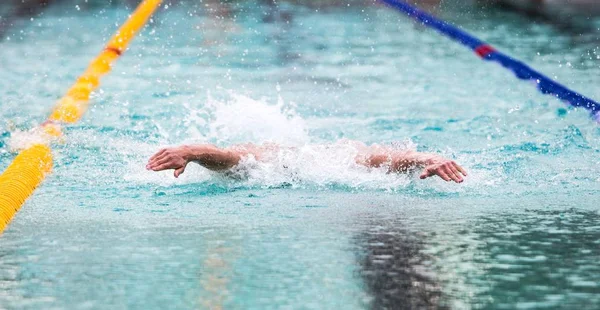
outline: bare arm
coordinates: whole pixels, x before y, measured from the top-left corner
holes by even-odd
[[[195,162],[210,170],[217,171],[227,170],[237,165],[243,156],[251,154],[260,159],[265,148],[248,145],[226,149],[222,149],[212,145],[185,145],[183,146],[162,149],[150,158],[146,166],[148,170],[158,171],[174,169],[174,176],[177,177],[183,173],[188,162]],[[466,171],[454,161],[446,159],[441,156],[434,154],[409,151],[386,151],[378,150],[371,153],[356,156],[356,162],[367,167],[373,167],[388,166],[390,172],[405,172],[413,168],[424,168],[423,172],[420,177],[424,179],[436,175],[447,181],[463,182],[463,176],[467,176]]]
[[[217,171],[227,170],[238,164],[242,156],[241,152],[225,149],[221,149],[212,145],[184,145],[182,146],[162,149],[150,158],[146,167],[148,170],[159,171],[171,169],[175,169],[174,176],[177,177],[185,171],[185,168],[189,162],[195,162],[210,170]]]
[[[467,176],[467,172],[459,165],[455,162],[445,158],[436,154],[425,153],[421,153],[413,151],[404,151],[400,152],[382,152],[365,156],[361,156],[357,157],[357,163],[361,164],[368,167],[379,167],[385,165],[389,166],[390,172],[405,172],[413,168],[425,168],[419,178],[423,179],[436,175],[447,181],[454,181],[458,183],[464,182],[463,176]]]

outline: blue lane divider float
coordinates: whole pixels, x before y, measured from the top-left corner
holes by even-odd
[[[546,76],[533,69],[522,62],[498,51],[490,45],[448,23],[438,19],[432,15],[402,1],[398,0],[381,0],[381,1],[414,19],[424,25],[432,28],[470,48],[478,55],[485,60],[498,62],[504,67],[514,72],[517,78],[532,81],[536,83],[537,87],[542,93],[552,95],[562,100],[575,107],[582,107],[590,111],[596,121],[600,122],[600,103],[575,92]]]

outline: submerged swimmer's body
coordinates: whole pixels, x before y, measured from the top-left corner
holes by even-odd
[[[186,145],[161,149],[149,159],[146,168],[155,171],[174,169],[174,177],[179,177],[185,170],[188,163],[195,162],[210,170],[226,172],[237,166],[244,158],[253,157],[258,161],[267,162],[273,160],[277,153],[284,150],[296,150],[292,147],[286,147],[274,144],[265,144],[259,145],[251,144],[235,145],[225,148],[221,148],[208,144]],[[419,178],[423,179],[433,176],[438,176],[446,181],[462,182],[467,173],[462,167],[455,162],[436,154],[424,153],[408,150],[400,150],[375,144],[369,146],[359,142],[348,141],[356,151],[355,159],[356,164],[370,168],[386,167],[390,173],[404,173],[416,168],[424,168]]]

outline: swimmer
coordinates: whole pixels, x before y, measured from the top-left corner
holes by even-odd
[[[194,162],[210,170],[215,171],[225,172],[235,167],[242,159],[251,156],[258,161],[268,162],[277,153],[282,150],[292,150],[296,148],[280,146],[275,144],[264,144],[260,145],[250,144],[236,145],[226,148],[221,148],[207,144],[185,145],[175,147],[163,148],[151,157],[146,166],[147,170],[159,171],[173,169],[176,179],[184,172],[188,163]],[[368,146],[362,143],[354,141],[345,141],[356,150],[355,162],[359,165],[371,168],[387,167],[389,173],[405,173],[415,168],[423,168],[420,179],[424,179],[434,176],[438,176],[446,181],[463,182],[467,172],[455,162],[438,155],[407,150],[400,150],[375,144]]]

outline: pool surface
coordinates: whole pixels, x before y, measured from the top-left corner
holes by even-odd
[[[275,6],[250,1],[165,5],[105,79],[81,122],[65,129],[65,141],[54,146],[55,169],[22,208],[0,239],[0,309],[74,308],[203,309],[591,309],[600,308],[600,204],[600,128],[585,110],[573,109],[519,80],[498,65],[482,61],[470,51],[382,5],[304,6],[285,2]],[[0,42],[0,164],[3,170],[15,156],[10,149],[23,143],[23,132],[44,120],[49,111],[130,12],[124,5],[77,5],[73,2],[52,6],[39,17],[19,21]],[[573,89],[598,101],[600,94],[600,19],[574,22],[572,28],[529,19],[516,14],[452,0],[433,12]],[[243,179],[230,179],[191,165],[178,180],[169,172],[153,173],[144,169],[148,157],[165,144],[210,143],[221,144],[270,141],[301,147],[300,156],[285,159],[288,170],[276,165],[255,164]],[[394,175],[352,167],[342,147],[323,155],[319,145],[335,143],[342,138],[373,143],[400,143],[456,159],[471,173],[464,184],[448,184],[439,179],[418,180],[418,175]]]

